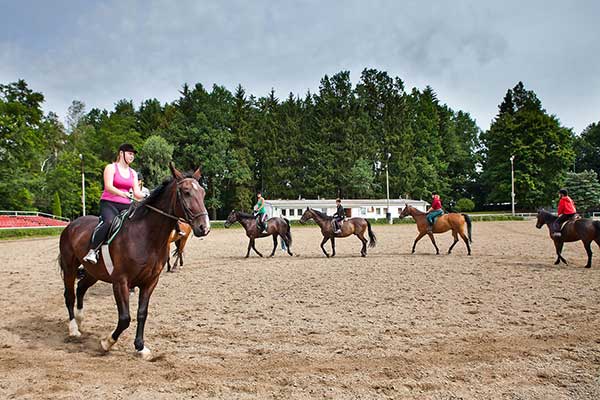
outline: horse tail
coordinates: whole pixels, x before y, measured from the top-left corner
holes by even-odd
[[[468,238],[470,243],[472,243],[472,221],[470,216],[466,214],[462,214],[466,222],[468,231]]]
[[[287,225],[287,230],[286,237],[288,244],[289,247],[291,247],[292,243],[292,239],[291,228],[289,220],[285,218],[283,218]]]
[[[376,245],[377,240],[375,235],[373,231],[372,230],[370,222],[367,220],[366,219],[368,230],[369,242],[369,246],[370,248],[374,248]]]

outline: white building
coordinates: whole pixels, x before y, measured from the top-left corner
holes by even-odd
[[[298,200],[265,200],[265,208],[269,217],[282,217],[292,220],[299,220],[307,207],[332,215],[336,212],[337,207],[334,199],[327,199],[309,200],[302,199]],[[388,199],[342,199],[341,203],[346,212],[346,217],[360,217],[372,219],[385,219],[388,211]],[[421,200],[401,199],[389,199],[391,218],[398,218],[401,211],[408,204],[422,211],[426,211],[429,204],[425,201]]]

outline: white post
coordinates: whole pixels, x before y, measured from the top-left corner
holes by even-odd
[[[82,215],[84,216],[86,215],[85,198],[85,183],[84,166],[83,155],[79,154],[81,161],[81,176],[82,196]]]
[[[515,196],[514,175],[514,160],[515,156],[513,154],[510,158],[511,164],[511,197],[512,215],[515,216]]]
[[[387,153],[386,170],[386,188],[387,208],[387,213],[388,223],[391,224],[393,223],[393,219],[392,219],[390,206],[389,189],[389,160],[391,156],[391,153]]]

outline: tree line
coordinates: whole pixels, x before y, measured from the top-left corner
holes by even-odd
[[[433,87],[407,89],[401,79],[375,69],[364,69],[356,86],[352,84],[348,70],[322,78],[317,92],[278,98],[274,90],[261,98],[250,94],[240,85],[233,92],[222,86],[183,85],[178,100],[164,104],[155,99],[144,100],[137,108],[130,99],[117,102],[112,110],[93,108],[88,111],[82,101],[73,101],[63,125],[55,113],[42,111],[43,94],[35,91],[22,80],[0,85],[0,208],[6,210],[60,211],[65,216],[73,218],[81,214],[81,170],[86,172],[86,213],[96,213],[101,192],[103,166],[114,160],[118,145],[128,141],[139,149],[134,168],[144,175],[146,185],[152,188],[168,175],[168,163],[173,160],[178,168],[191,170],[201,164],[207,195],[206,202],[212,218],[223,218],[230,209],[250,209],[258,189],[268,198],[384,198],[386,194],[386,170],[389,175],[390,198],[428,198],[432,190],[440,193],[447,206],[452,202],[466,207],[473,203],[478,209],[511,202],[510,156],[514,156],[516,205],[520,210],[532,209],[555,202],[557,188],[569,183],[585,198],[585,208],[597,207],[600,195],[597,173],[600,169],[600,123],[592,123],[579,135],[562,126],[556,116],[548,114],[535,94],[520,82],[506,92],[490,128],[483,133],[468,112],[452,109],[439,101]]]

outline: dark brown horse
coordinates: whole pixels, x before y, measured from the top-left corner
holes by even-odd
[[[80,337],[79,326],[83,319],[83,301],[86,291],[99,280],[112,284],[114,296],[118,311],[118,324],[112,333],[101,339],[101,346],[105,351],[109,351],[121,334],[130,324],[129,298],[130,289],[137,286],[139,290],[139,298],[137,316],[137,329],[134,344],[139,356],[147,360],[152,358],[151,352],[144,344],[144,328],[147,316],[149,300],[156,285],[168,257],[167,239],[179,218],[191,225],[196,236],[206,236],[210,230],[210,224],[204,202],[205,190],[197,183],[201,173],[198,169],[191,177],[186,177],[171,164],[170,166],[173,177],[154,190],[150,196],[139,204],[133,216],[124,223],[118,235],[110,245],[110,261],[102,256],[96,265],[82,261],[89,248],[90,238],[99,218],[93,216],[81,217],[70,223],[63,231],[60,237],[60,246],[59,262],[63,273],[65,301],[69,316],[69,336]],[[76,294],[74,288],[78,267],[82,263],[85,270],[83,278],[78,282]],[[77,301],[77,313],[74,313],[75,297]]]
[[[376,247],[376,237],[371,228],[370,222],[363,218],[356,217],[345,220],[342,224],[340,233],[336,234],[333,225],[333,217],[308,207],[299,221],[303,224],[312,219],[320,226],[321,232],[324,237],[320,245],[323,252],[327,257],[330,257],[324,246],[327,241],[331,240],[332,253],[331,257],[335,256],[335,238],[344,238],[355,234],[362,242],[361,256],[366,258],[367,252],[367,241],[370,248]],[[368,231],[369,241],[364,236]]]
[[[429,236],[436,250],[436,254],[439,254],[439,248],[438,248],[433,234],[442,233],[452,230],[452,233],[454,241],[448,251],[449,255],[454,247],[457,243],[459,234],[465,243],[468,251],[468,255],[471,255],[470,243],[472,242],[472,225],[471,218],[467,214],[453,213],[444,214],[438,217],[435,222],[431,232],[428,232],[427,229],[429,224],[426,219],[427,213],[419,210],[407,204],[400,214],[400,219],[410,215],[415,220],[417,227],[419,233],[414,242],[412,249],[413,254],[417,243],[426,233]],[[464,231],[466,226],[467,232]]]
[[[273,250],[269,257],[273,257],[277,247],[277,239],[279,235],[286,245],[287,251],[290,256],[294,256],[291,251],[292,239],[290,225],[288,219],[277,217],[270,218],[267,222],[267,227],[266,232],[261,232],[257,227],[256,218],[250,214],[238,211],[232,210],[224,224],[225,228],[229,228],[233,223],[238,222],[244,227],[247,236],[250,240],[245,258],[249,258],[251,248],[261,257],[264,257],[255,247],[255,239],[264,237],[273,236],[273,241],[274,245]]]
[[[600,221],[595,221],[591,219],[581,218],[569,221],[565,224],[561,231],[561,237],[554,237],[552,225],[558,217],[542,209],[538,211],[536,226],[539,230],[545,223],[548,227],[550,236],[554,243],[556,251],[557,257],[554,265],[558,265],[561,261],[568,265],[566,260],[562,257],[561,253],[565,242],[572,242],[581,240],[583,242],[588,258],[585,268],[591,268],[592,256],[591,244],[594,240],[600,247]]]
[[[172,254],[174,258],[173,266],[171,266],[170,259],[170,255],[167,261],[167,272],[175,272],[177,268],[178,261],[181,268],[183,265],[183,254],[185,246],[190,235],[192,231],[192,227],[188,224],[183,222],[179,222],[179,230],[176,229],[172,231],[169,237],[168,242],[169,252],[171,243],[175,243],[175,248]]]

